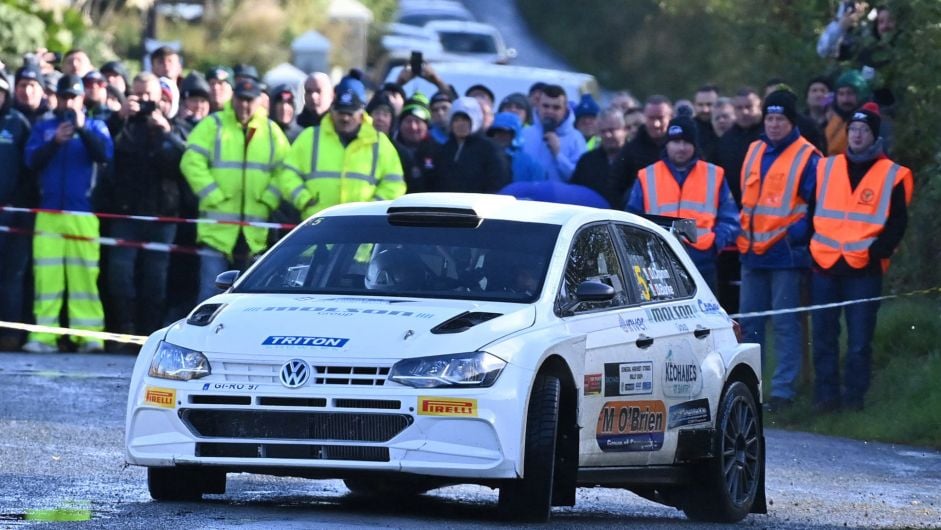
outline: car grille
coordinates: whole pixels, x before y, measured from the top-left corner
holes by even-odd
[[[387,442],[412,424],[413,418],[407,414],[311,412],[193,409],[183,408],[179,413],[181,419],[194,435],[202,437],[244,438],[255,439],[331,440],[367,442]]]
[[[261,458],[359,461],[386,462],[390,460],[388,448],[369,446],[340,446],[296,444],[265,444],[243,443],[196,443],[195,455],[199,457]]]
[[[311,383],[318,385],[369,386],[383,386],[387,378],[390,368],[377,366],[346,366],[318,365],[311,365],[317,372]],[[279,383],[279,375],[283,362],[273,363],[223,361],[213,363],[213,376],[223,376],[225,381],[240,382]]]

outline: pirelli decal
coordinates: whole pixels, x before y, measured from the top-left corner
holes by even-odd
[[[599,415],[596,431],[596,438],[599,448],[604,452],[639,452],[660,450],[663,444],[666,425],[666,410],[663,401],[609,401],[604,404]]]
[[[147,404],[164,408],[174,408],[176,403],[176,393],[174,389],[155,387],[145,387],[144,402]]]
[[[429,416],[468,417],[477,417],[477,399],[437,397],[419,397],[418,404],[418,414]]]

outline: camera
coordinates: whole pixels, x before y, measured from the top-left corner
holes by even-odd
[[[140,109],[138,114],[146,117],[155,112],[156,108],[156,102],[152,101],[140,101]]]

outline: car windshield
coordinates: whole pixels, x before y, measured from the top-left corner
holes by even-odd
[[[475,227],[432,225],[392,225],[386,215],[317,217],[293,232],[264,258],[239,284],[234,292],[251,293],[333,294],[471,299],[476,300],[528,303],[535,301],[541,291],[560,226],[548,224],[484,219]]]
[[[439,32],[439,37],[443,48],[446,52],[457,53],[492,54],[497,53],[496,42],[492,36],[484,34],[461,32]]]
[[[468,17],[461,14],[457,14],[438,12],[433,12],[431,13],[427,13],[404,15],[399,18],[397,22],[404,24],[421,27],[432,21],[443,20],[466,21],[470,20]]]

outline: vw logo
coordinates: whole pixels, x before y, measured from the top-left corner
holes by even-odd
[[[291,388],[295,388],[303,386],[309,381],[312,371],[311,367],[306,361],[299,359],[292,359],[284,364],[280,371],[280,381],[286,387]]]

